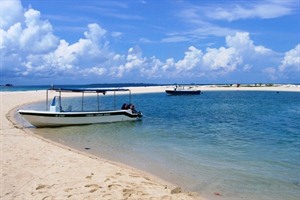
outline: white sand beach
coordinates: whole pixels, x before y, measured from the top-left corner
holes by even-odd
[[[27,91],[25,92],[0,92],[1,124],[0,143],[1,161],[1,188],[0,199],[203,199],[195,193],[186,191],[180,192],[180,186],[175,186],[151,175],[128,166],[93,156],[47,140],[39,137],[31,133],[29,129],[16,124],[14,121],[15,107],[35,101],[43,101],[45,98],[45,91]],[[203,91],[260,91],[281,91],[300,92],[300,87],[293,85],[281,85],[270,87],[232,87],[210,86],[197,86]],[[131,87],[132,93],[140,93],[163,92],[172,86],[157,86],[153,87]]]

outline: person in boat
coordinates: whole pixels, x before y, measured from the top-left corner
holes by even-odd
[[[133,110],[132,111],[132,113],[138,113],[137,109],[136,111],[135,108],[134,104],[129,104],[129,109]]]
[[[133,112],[137,112],[135,110],[135,106],[132,104],[130,104],[129,107]]]
[[[124,103],[121,108],[122,110],[126,110],[131,109],[133,113],[136,113],[137,111],[136,112],[134,104],[128,104]]]
[[[128,109],[128,105],[125,103],[124,103],[121,108],[123,110],[124,110]]]

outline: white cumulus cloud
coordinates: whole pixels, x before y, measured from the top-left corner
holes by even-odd
[[[210,70],[219,72],[221,74],[227,73],[236,70],[237,66],[242,63],[242,58],[239,56],[234,48],[226,48],[222,47],[218,49],[207,48],[207,52],[203,57],[203,64],[210,69]]]
[[[136,69],[136,70],[141,69],[144,64],[144,63],[146,60],[146,58],[143,58],[141,49],[137,46],[133,47],[131,47],[128,51],[127,57],[126,58],[126,62],[115,68],[113,70],[112,75],[118,77],[122,77],[125,75],[123,74],[128,74],[132,72],[132,71]]]
[[[253,41],[250,38],[250,36],[248,32],[237,32],[235,35],[226,37],[226,45],[233,48],[237,51],[241,53],[250,53],[251,55],[254,54],[266,54],[271,52],[271,50],[262,46],[255,46]]]
[[[52,27],[50,23],[46,21],[40,21],[40,12],[30,9],[24,13],[24,17],[25,21],[23,22],[18,22],[12,25],[6,29],[1,29],[1,50],[8,54],[14,51],[22,51],[28,53],[33,52],[37,53],[38,52],[46,52],[51,50],[56,47],[58,43],[58,39],[53,33]],[[24,29],[21,27],[25,26]]]
[[[294,71],[299,73],[300,71],[300,44],[298,44],[295,48],[285,53],[285,55],[282,61],[280,67],[279,65],[279,70],[282,71],[291,70],[289,71]],[[299,75],[300,77],[300,74]]]
[[[187,52],[185,52],[185,56],[183,60],[179,60],[175,65],[177,72],[186,71],[187,71],[191,70],[197,66],[198,66],[202,59],[202,51],[198,49],[193,46],[189,47]]]
[[[44,21],[40,20],[40,12],[32,9],[30,9],[23,15],[25,16],[25,20],[26,28],[23,30],[19,40],[20,46],[24,51],[31,52],[45,52],[51,50],[56,47],[57,43],[58,43],[58,39],[53,33],[52,27],[50,23],[48,21]]]
[[[20,1],[18,0],[1,0],[0,13],[0,29],[2,29],[6,30],[10,27],[14,25],[16,23],[22,20],[23,16],[22,11],[23,13],[23,8]]]

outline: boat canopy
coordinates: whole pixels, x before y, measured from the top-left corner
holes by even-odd
[[[51,88],[47,90],[53,90],[57,92],[82,92],[86,93],[84,92],[91,93],[102,93],[111,92],[126,91],[130,91],[130,89],[118,88]]]

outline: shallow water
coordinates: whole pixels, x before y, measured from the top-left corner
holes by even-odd
[[[113,160],[122,162],[146,171],[179,185],[185,189],[198,192],[202,196],[211,199],[276,199],[295,200],[300,198],[300,93],[282,92],[206,92],[202,95],[190,96],[169,96],[163,93],[133,95],[133,100],[138,110],[142,110],[144,116],[143,121],[102,124],[56,128],[33,129],[35,133],[81,150]],[[100,100],[103,109],[111,106],[112,97],[107,96]],[[79,107],[78,98],[65,100],[64,107],[70,102],[76,105],[72,108]],[[85,107],[89,109],[94,106],[95,99],[90,96]],[[128,98],[123,95],[116,101],[120,107]],[[46,106],[42,103],[30,106],[37,108]]]

